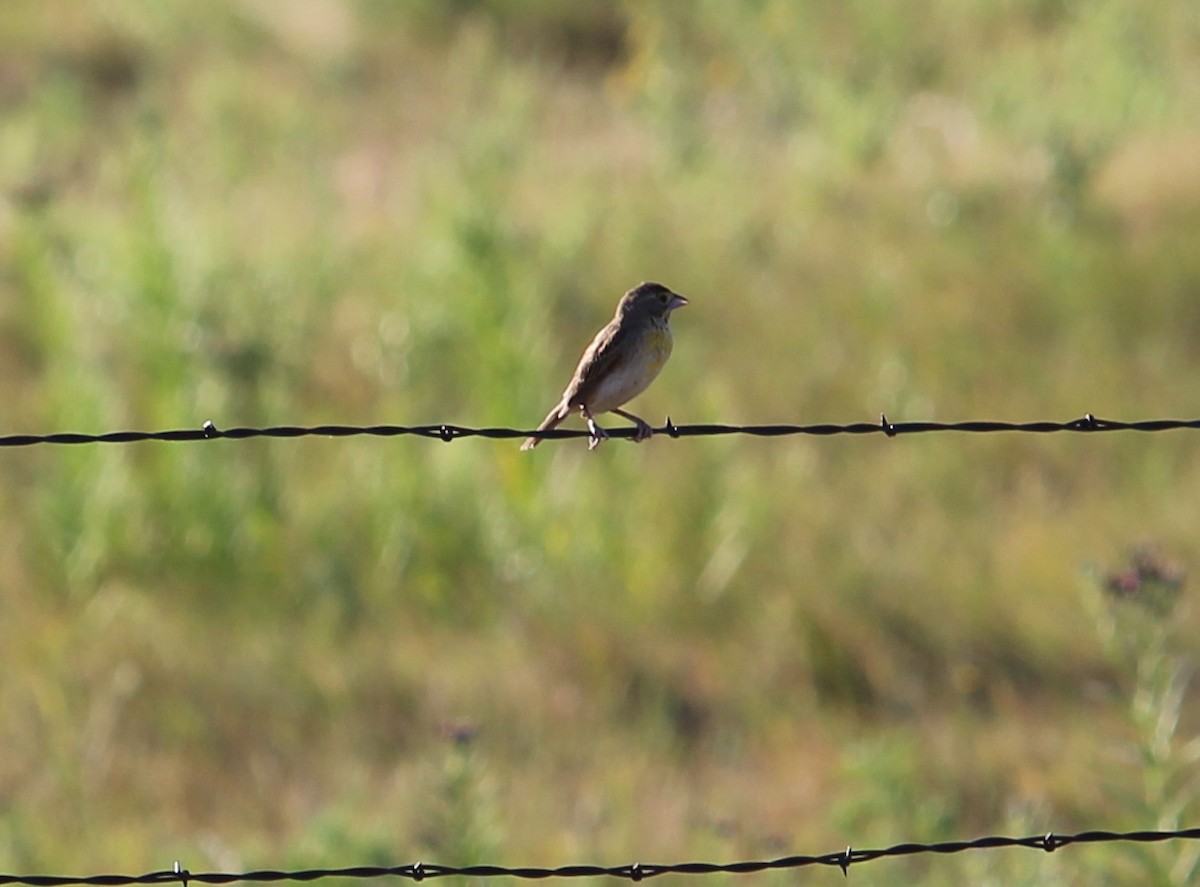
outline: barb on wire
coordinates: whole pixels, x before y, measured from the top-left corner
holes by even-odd
[[[883,858],[929,854],[948,855],[968,851],[1020,847],[1051,852],[1070,845],[1124,842],[1148,843],[1200,839],[1200,827],[1169,831],[1137,831],[1131,832],[1087,831],[1071,835],[1048,834],[1021,838],[994,836],[929,844],[904,843],[881,849],[855,849],[849,846],[845,850],[816,856],[796,855],[769,860],[722,863],[689,862],[672,864],[635,863],[611,867],[592,865],[570,865],[553,868],[486,865],[450,866],[419,862],[393,867],[371,866],[290,871],[260,870],[239,873],[191,873],[176,860],[172,869],[135,876],[109,874],[88,876],[0,875],[0,885],[16,884],[34,887],[73,887],[77,885],[99,885],[103,887],[123,887],[129,885],[183,883],[224,884],[246,882],[314,881],[329,878],[366,879],[398,876],[416,881],[447,876],[482,878],[506,877],[535,880],[550,878],[594,877],[607,876],[637,881],[663,874],[742,874],[820,865],[840,868],[845,874],[850,866]]]
[[[882,434],[888,437],[931,432],[956,432],[975,433],[1020,432],[1026,433],[1139,431],[1150,432],[1200,428],[1200,420],[1157,419],[1128,422],[1100,419],[1089,413],[1080,418],[1063,422],[1047,421],[1018,422],[988,421],[936,422],[931,421],[891,422],[882,414],[879,422],[842,424],[769,424],[747,425],[709,424],[676,425],[668,416],[663,427],[655,429],[653,433],[673,438],[730,435],[773,437],[800,435],[822,436]],[[21,447],[45,444],[133,443],[147,441],[175,442],[249,439],[259,437],[273,438],[374,436],[379,437],[416,436],[450,442],[460,438],[523,439],[535,434],[533,430],[504,427],[475,428],[448,424],[407,426],[395,425],[352,426],[344,425],[241,427],[221,429],[209,420],[199,428],[153,431],[122,431],[93,434],[66,432],[42,434],[16,434],[0,436],[0,447]],[[559,429],[535,432],[543,440],[590,437],[588,430]],[[633,438],[637,430],[632,427],[619,427],[607,431],[612,438]]]

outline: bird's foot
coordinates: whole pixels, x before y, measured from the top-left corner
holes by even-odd
[[[632,440],[637,443],[645,441],[652,437],[654,433],[653,428],[646,422],[640,419],[636,419],[636,425],[634,435]]]
[[[590,437],[588,449],[591,451],[598,447],[601,441],[609,438],[608,433],[595,422],[593,418],[588,417],[587,421]]]
[[[635,427],[631,440],[636,443],[642,442],[653,436],[654,432],[653,428],[645,421],[639,417],[624,410],[619,409],[612,411],[634,423]]]

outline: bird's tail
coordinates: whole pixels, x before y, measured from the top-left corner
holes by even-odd
[[[557,427],[569,414],[569,410],[564,408],[561,404],[550,411],[535,431],[540,432],[551,430]],[[542,438],[535,435],[526,439],[521,446],[522,451],[530,450],[539,444]]]

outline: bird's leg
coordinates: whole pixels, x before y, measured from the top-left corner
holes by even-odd
[[[609,438],[607,432],[597,424],[589,410],[585,407],[581,407],[581,412],[586,420],[590,434],[589,451],[593,450],[599,445],[601,441]]]
[[[650,438],[654,433],[652,428],[649,424],[639,417],[621,409],[614,409],[613,412],[635,423],[636,427],[635,433],[632,439],[635,442],[641,442]]]

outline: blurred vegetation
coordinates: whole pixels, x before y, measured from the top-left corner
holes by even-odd
[[[558,394],[583,346],[633,282],[658,278],[693,300],[676,318],[676,356],[635,410],[681,422],[912,420],[1196,416],[1200,394],[1200,14],[1191,0],[981,0],[976,3],[470,0],[7,1],[0,22],[0,368],[4,433],[333,421],[534,425]],[[1186,678],[1200,628],[1189,590],[1127,631],[1109,579],[1133,545],[1164,552],[1184,575],[1200,556],[1200,466],[1192,434],[800,440],[711,439],[543,446],[532,456],[504,443],[352,439],[11,450],[0,454],[0,581],[4,586],[0,851],[5,871],[143,871],[180,859],[193,870],[414,861],[554,864],[747,857],[1005,832],[1152,827],[1196,809],[1192,737],[1200,728]],[[878,882],[1187,883],[1195,861],[1170,844],[1130,857],[1108,848],[874,864]]]

